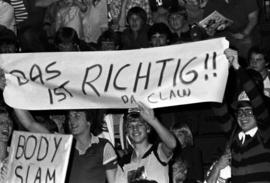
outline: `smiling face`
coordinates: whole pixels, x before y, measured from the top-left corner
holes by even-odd
[[[128,122],[127,127],[127,133],[129,137],[134,144],[139,144],[148,140],[148,134],[150,131],[149,125],[148,127],[145,123],[146,122],[141,122],[143,121],[139,118]]]
[[[9,139],[12,133],[13,128],[11,119],[10,118],[7,113],[3,113],[1,114],[0,115],[0,141],[3,142],[8,142]]]
[[[87,133],[90,133],[90,129],[91,125],[90,122],[87,121],[86,117],[86,113],[83,111],[70,111],[69,114],[69,127],[72,134],[76,136]]]
[[[253,114],[252,108],[249,106],[245,106],[247,107],[242,107],[238,108],[237,115],[237,120],[238,124],[243,131],[245,132],[252,129],[253,128],[257,126],[256,120]]]

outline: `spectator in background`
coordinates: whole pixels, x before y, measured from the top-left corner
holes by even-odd
[[[265,96],[270,97],[270,73],[268,69],[269,63],[265,56],[267,56],[265,51],[256,46],[257,47],[252,47],[249,52],[249,60],[248,58],[249,63],[249,67],[254,70],[260,73],[263,79],[264,88],[264,92]]]
[[[243,57],[243,58],[247,59],[248,55],[248,51],[255,43],[253,38],[257,37],[256,27],[258,20],[258,6],[256,0],[240,0],[236,1],[232,0],[206,0],[208,1],[204,10],[204,17],[209,15],[216,10],[224,16],[232,20],[233,24],[216,36],[226,36],[230,42],[232,46],[239,50],[239,56]]]
[[[102,33],[103,34],[99,37],[98,42],[98,49],[101,50],[118,50],[120,47],[120,36],[119,32],[115,32],[111,29],[108,30]]]
[[[128,28],[123,31],[121,37],[121,43],[122,49],[133,49],[144,48],[149,47],[148,37],[147,36],[148,28],[147,21],[147,17],[146,13],[142,8],[138,7],[134,7],[129,10],[127,17],[128,27]]]
[[[14,32],[11,30],[5,27],[0,25],[0,53],[14,53],[18,52],[18,45],[17,38]]]
[[[186,182],[191,182],[189,183],[196,182],[202,182],[203,180],[203,175],[202,156],[201,152],[193,143],[193,136],[190,129],[187,124],[183,123],[175,123],[172,128],[172,131],[177,138],[180,144],[179,148],[178,148],[174,154],[177,160],[178,156],[179,157],[183,159],[183,160],[187,162],[187,173]]]
[[[63,4],[61,8],[59,10],[57,14],[56,21],[56,25],[55,27],[57,32],[59,28],[64,27],[68,27],[72,28],[76,31],[78,36],[80,39],[84,37],[83,32],[83,24],[82,26],[83,13],[87,11],[87,7],[83,0],[81,3],[79,0],[63,0]]]
[[[189,42],[193,39],[191,39],[191,34],[190,27],[187,21],[187,16],[185,8],[183,8],[179,6],[179,8],[173,8],[170,10],[168,18],[169,26],[173,34],[172,33],[172,38],[171,43],[178,43]]]
[[[16,33],[15,20],[14,12],[14,8],[8,3],[2,0],[0,0],[0,25],[4,26],[9,29],[13,31],[15,33]]]
[[[174,160],[172,166],[172,183],[186,183],[186,179],[188,170],[188,167],[187,162],[180,158],[178,158]]]
[[[54,38],[57,30],[56,29],[56,24],[57,14],[62,7],[65,3],[63,0],[59,0],[55,2],[54,2],[48,6],[45,13],[44,20],[43,28],[46,33],[46,36],[48,40],[49,45],[53,45],[54,43]],[[49,51],[51,51],[50,49]]]
[[[114,28],[118,30],[123,31],[128,23],[128,20],[126,19],[128,12],[131,8],[135,7],[139,7],[143,9],[145,11],[146,15],[147,24],[151,23],[151,12],[148,0],[111,0],[109,4],[110,9],[109,11],[109,15],[111,16],[113,23]]]
[[[90,47],[83,42],[83,41],[78,38],[77,32],[73,29],[69,27],[62,27],[56,32],[55,41],[54,40],[55,45],[55,49],[58,51],[83,51],[90,50]],[[91,49],[95,49],[96,48],[91,48]]]
[[[178,0],[180,6],[182,6],[186,8],[187,14],[187,18],[188,24],[198,23],[203,17],[204,10],[203,9],[207,0]]]
[[[150,28],[148,32],[148,37],[150,41],[151,46],[154,47],[164,46],[170,44],[171,38],[171,32],[169,28],[166,24],[162,23],[154,23]]]
[[[102,33],[108,29],[108,15],[107,4],[107,0],[83,0],[86,1],[87,11],[84,13],[82,21],[83,33],[83,37],[82,39],[87,43],[97,43],[99,37]]]
[[[35,0],[7,0],[7,2],[11,4],[14,9],[15,20],[16,22],[17,35],[21,46],[22,52],[41,52],[46,50],[46,37],[42,29],[43,25],[44,16],[45,12],[45,8],[36,7],[35,4]]]
[[[163,23],[167,25],[168,25],[168,19],[167,19],[169,12],[171,8],[177,8],[178,6],[178,1],[176,0],[149,0],[149,2],[151,9],[152,15],[152,19],[153,23]]]

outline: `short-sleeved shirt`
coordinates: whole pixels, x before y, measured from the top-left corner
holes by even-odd
[[[134,161],[132,157],[136,156],[135,155],[135,151],[131,154],[124,157],[122,162],[119,162],[120,166],[122,166],[123,174],[123,178],[117,182],[130,183],[139,178],[145,179],[158,182],[159,183],[169,183],[168,164],[170,158],[166,157],[161,148],[161,142],[160,144],[156,144],[152,145],[148,151],[144,154],[140,161]]]
[[[113,147],[108,140],[96,137],[92,135],[91,142],[88,148],[85,153],[81,152],[75,148],[71,155],[70,163],[70,167],[69,183],[105,183],[106,179],[106,170],[116,169],[117,165],[117,157]]]
[[[234,21],[233,22],[233,23],[228,29],[233,32],[239,32],[243,30],[247,24],[248,22],[248,15],[252,12],[258,10],[258,6],[256,0],[229,0],[229,3],[226,3],[225,0],[208,0],[208,2],[205,8],[204,13],[204,17],[208,16],[209,15],[214,11],[216,10],[226,17]]]

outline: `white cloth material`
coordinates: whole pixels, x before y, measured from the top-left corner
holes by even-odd
[[[0,1],[0,25],[2,25],[11,30],[15,33],[16,33],[15,24],[14,8],[8,3],[1,0]]]
[[[267,77],[265,78],[263,84],[264,82],[264,92],[265,96],[270,97],[270,82],[269,77]]]
[[[256,133],[258,129],[258,127],[255,127],[250,130],[246,132],[240,131],[242,132],[239,132],[238,136],[239,140],[243,143],[241,144],[244,144],[246,137],[246,135],[250,135],[251,137],[255,137],[254,136]]]

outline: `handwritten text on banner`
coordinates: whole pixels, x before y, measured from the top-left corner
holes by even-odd
[[[163,47],[136,50],[122,51],[76,52],[42,53],[10,54],[1,55],[1,59],[0,66],[6,71],[7,85],[4,92],[4,96],[6,103],[13,107],[27,109],[59,109],[92,108],[127,108],[134,105],[134,101],[141,101],[153,108],[194,103],[213,101],[218,102],[222,101],[228,74],[228,62],[223,52],[229,45],[225,38],[209,40]]]

